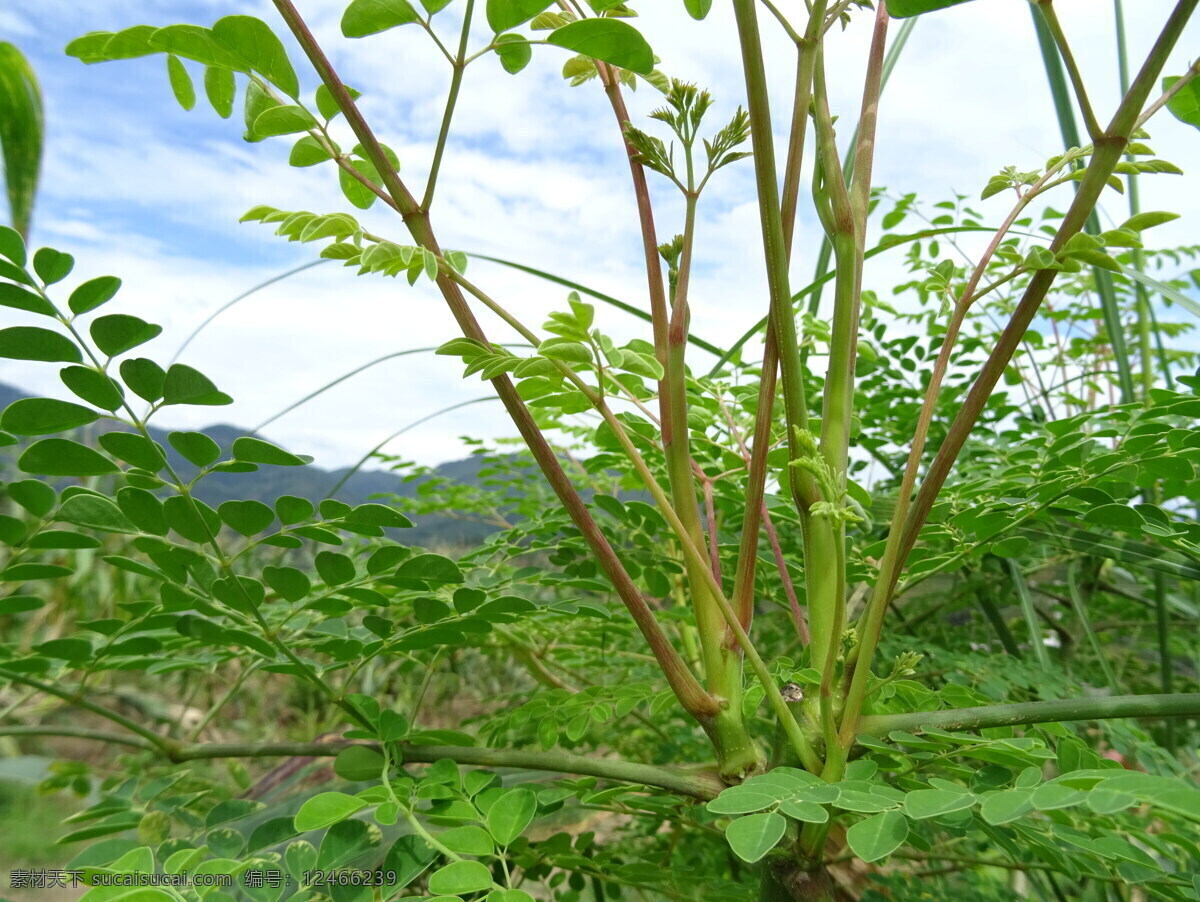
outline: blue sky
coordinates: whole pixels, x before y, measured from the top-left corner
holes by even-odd
[[[329,170],[289,170],[286,138],[249,146],[241,140],[240,104],[232,121],[221,121],[203,100],[188,114],[173,101],[161,56],[87,67],[61,53],[68,40],[90,30],[114,30],[136,24],[201,23],[236,12],[278,21],[266,0],[11,0],[0,8],[0,37],[21,46],[39,73],[47,106],[47,156],[32,240],[74,252],[79,280],[110,272],[126,280],[113,309],[140,315],[167,327],[146,352],[164,361],[206,315],[254,284],[313,258],[312,246],[289,245],[261,226],[236,224],[241,213],[256,203],[322,212],[348,209]],[[443,245],[504,256],[568,276],[639,304],[644,293],[633,203],[612,114],[596,84],[570,89],[558,74],[565,56],[554,48],[539,47],[531,67],[514,79],[488,57],[469,68],[433,217]],[[875,183],[934,202],[957,190],[973,195],[1005,164],[1033,168],[1060,146],[1025,0],[982,0],[919,22],[883,103]],[[220,418],[249,428],[325,382],[373,358],[408,348],[439,344],[455,334],[441,301],[429,287],[355,276],[328,264],[258,293],[219,319],[191,345],[183,359],[210,374],[238,403],[224,410],[175,408],[160,415],[164,426],[199,426]],[[400,153],[405,178],[422,186],[448,80],[445,64],[414,25],[358,42],[341,38],[336,24],[345,0],[302,0],[299,5],[346,81],[366,91],[362,107],[378,132]],[[345,465],[406,422],[487,391],[476,381],[462,383],[455,361],[420,355],[382,364],[271,426],[268,436],[329,466]],[[749,163],[722,171],[702,205],[693,329],[719,343],[741,333],[766,307]],[[743,96],[740,67],[722,4],[705,23],[693,23],[669,0],[642,0],[643,29],[668,73],[710,88],[718,101],[711,121],[726,117]],[[1097,107],[1108,112],[1116,98],[1110,5],[1097,0],[1059,0],[1057,5],[1085,73],[1093,73]],[[489,438],[513,433],[498,409],[480,404],[411,431],[388,450],[430,464],[462,455],[460,434]],[[564,299],[562,290],[480,262],[470,274],[535,328]],[[851,120],[856,113],[870,17],[862,16],[828,52],[833,105]],[[1199,191],[1182,192],[1176,178],[1143,179],[1143,206],[1193,215],[1152,233],[1161,245],[1193,243]],[[1200,134],[1163,115],[1150,127],[1158,153],[1187,170],[1197,168]],[[1138,60],[1173,2],[1140,0],[1130,23],[1131,54]],[[777,131],[783,132],[792,58],[787,44],[773,35],[768,43],[770,72],[782,89],[774,101]],[[0,378],[38,392],[57,392],[54,368],[5,361]],[[818,225],[805,214],[797,236],[796,279],[811,271],[819,241]],[[664,238],[678,229],[682,209],[674,194],[657,184],[659,231]],[[601,312],[600,327],[622,339],[643,333],[639,324],[619,313]],[[399,224],[374,209],[359,218],[374,231],[400,238]],[[1167,71],[1182,71],[1200,33],[1193,22]],[[435,19],[447,41],[458,31],[457,2]],[[645,86],[629,102],[636,119],[656,104]],[[887,286],[895,267],[882,259],[868,279]],[[287,41],[303,85],[311,91],[317,82]],[[1113,220],[1125,218],[1124,202],[1114,195],[1106,200]],[[510,336],[489,324],[496,341]],[[1003,217],[1002,203],[984,212]]]

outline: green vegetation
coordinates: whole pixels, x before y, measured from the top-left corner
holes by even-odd
[[[85,64],[165,53],[171,89],[186,111],[203,95],[225,119],[243,92],[246,141],[293,140],[291,164],[336,176],[351,207],[390,207],[394,231],[375,234],[349,213],[252,208],[242,217],[360,273],[434,283],[462,335],[438,348],[500,400],[523,444],[486,450],[478,482],[352,502],[277,491],[279,477],[311,459],[247,433],[222,446],[202,432],[153,431],[164,407],[228,405],[219,376],[137,355],[161,327],[118,311],[119,278],[91,272],[68,290],[74,259],[0,227],[0,303],[21,315],[0,332],[0,356],[59,368],[64,397],[15,399],[0,416],[12,477],[4,484],[0,737],[45,750],[68,741],[108,750],[86,760],[65,754],[40,788],[98,796],[64,825],[63,866],[82,870],[88,902],[223,899],[359,902],[405,897],[519,902],[622,898],[808,900],[1193,899],[1200,890],[1197,664],[1200,660],[1200,369],[1178,337],[1190,330],[1199,248],[1146,246],[1174,213],[1139,210],[1136,178],[1181,176],[1153,152],[1148,124],[1162,109],[1199,128],[1197,63],[1178,76],[1162,70],[1199,0],[1178,0],[1144,60],[1129,68],[1118,16],[1122,99],[1110,110],[1094,107],[1051,1],[1032,3],[1067,149],[1002,169],[974,196],[928,202],[872,184],[879,107],[898,46],[884,2],[733,3],[746,106],[714,123],[709,92],[675,77],[625,2],[352,0],[340,23],[353,40],[399,27],[410,40],[434,39],[449,67],[447,103],[424,187],[409,182],[291,0],[273,3],[321,86],[307,93],[273,26],[251,16],[83,35],[66,49]],[[535,329],[467,275],[470,253],[442,249],[431,213],[466,68],[492,56],[516,76],[536,53],[559,54],[572,87],[605,93],[626,148],[647,277],[645,298],[618,300],[571,281],[562,307]],[[736,166],[753,170],[768,288],[759,323],[704,373],[688,360],[698,211],[708,185]],[[830,108],[823,47],[850,17],[874,21],[856,129]],[[760,29],[780,27],[795,44],[794,109],[786,151],[776,158]],[[492,530],[456,557],[410,539],[414,516],[469,516]],[[228,887],[113,888],[120,875],[151,871],[230,876]],[[826,249],[793,246],[806,154]],[[661,189],[683,194],[682,233],[662,242],[652,200]],[[621,92],[638,84],[663,96],[650,122],[630,122]],[[619,344],[604,331],[606,307],[648,322],[646,337]],[[906,261],[903,285],[873,285],[866,261],[886,253]],[[1102,231],[1095,208],[1127,190],[1129,217]],[[889,0],[895,17],[933,12],[966,0]],[[686,0],[678,14],[704,20],[712,3]],[[485,334],[479,312],[503,322],[504,342]],[[959,247],[971,234],[988,240],[978,256]],[[204,495],[217,479],[237,495]],[[565,281],[521,263],[529,277]]]

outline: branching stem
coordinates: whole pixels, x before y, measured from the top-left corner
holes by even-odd
[[[668,681],[685,710],[702,721],[718,710],[669,640],[615,552],[595,522],[508,376],[501,375],[492,381],[498,395],[548,481],[647,640]],[[428,217],[396,173],[379,142],[291,0],[273,0],[276,7],[337,104],[380,176],[393,204],[403,218],[417,244],[433,253],[442,255]],[[463,335],[486,344],[487,340],[454,279],[443,270],[436,282]]]

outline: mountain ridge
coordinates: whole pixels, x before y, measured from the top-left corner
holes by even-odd
[[[479,471],[489,464],[483,455],[445,462],[415,477],[377,469],[358,471],[349,476],[334,495],[329,494],[352,468],[329,470],[310,464],[300,467],[261,466],[253,480],[236,473],[212,473],[197,484],[194,495],[214,507],[227,500],[258,500],[271,505],[279,495],[295,495],[317,503],[329,496],[350,504],[359,504],[376,496],[392,494],[402,497],[415,497],[425,483],[440,478],[468,485],[480,485]],[[496,526],[457,517],[428,514],[409,515],[414,523],[413,529],[405,531],[406,540],[415,544],[473,547],[496,530]],[[215,441],[225,455],[229,455],[234,440],[245,436],[262,438],[254,432],[228,423],[217,423],[191,431],[201,432]],[[198,469],[172,448],[166,437],[172,430],[150,426],[148,430],[152,438],[162,446],[173,469],[184,479],[192,479]],[[16,400],[34,396],[0,381],[0,411]],[[0,477],[9,482],[13,475],[15,458],[10,451],[0,463]],[[96,435],[89,426],[85,431],[85,440]]]

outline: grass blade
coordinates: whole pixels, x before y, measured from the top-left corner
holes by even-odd
[[[1089,530],[1074,528],[1064,521],[1054,529],[1021,528],[1018,533],[1031,539],[1057,548],[1110,559],[1129,569],[1143,567],[1180,579],[1200,582],[1200,564],[1174,549],[1165,549],[1149,543],[1136,542]],[[1187,607],[1178,607],[1192,617],[1196,617],[1198,612]]]
[[[7,42],[0,42],[0,162],[3,166],[13,228],[27,240],[40,172],[43,143],[43,113],[40,89],[31,66],[17,47]]]
[[[1024,659],[1016,640],[1006,622],[1003,615],[993,600],[989,597],[985,588],[974,593],[975,598],[981,610],[996,634],[1006,653],[1017,660]],[[965,567],[963,572],[967,572]]]
[[[1073,561],[1068,565],[1067,578],[1069,594],[1072,604],[1081,626],[1103,672],[1106,682],[1115,694],[1120,694],[1120,687],[1115,673],[1104,652],[1092,627],[1087,601],[1083,596],[1078,579],[1078,561]]]
[[[467,252],[469,257],[494,263],[536,276],[542,279],[574,290],[621,310],[647,322],[652,320],[648,312],[614,297],[563,277],[552,274],[524,264],[486,255]],[[696,336],[689,334],[688,341],[697,347],[723,358],[728,352]]]
[[[333,498],[352,476],[356,473],[376,454],[390,442],[401,435],[418,426],[442,415],[467,406],[488,401],[499,400],[496,395],[490,395],[455,404],[441,409],[418,419],[408,424],[387,437],[369,451],[352,466],[325,495],[326,499]]]
[[[1151,332],[1153,328],[1166,381],[1170,385],[1171,379],[1163,348],[1163,343],[1144,282],[1135,277],[1138,321],[1138,334],[1141,357],[1143,394],[1148,399],[1154,383],[1153,366],[1151,360]],[[1164,692],[1170,692],[1173,666],[1168,638],[1169,629],[1165,579],[1161,572],[1154,572],[1153,579],[1162,686]],[[1129,69],[1122,0],[1114,0],[1120,86],[1123,93],[1129,90]],[[1140,198],[1137,174],[1131,172],[1128,176],[1130,214],[1136,216],[1140,211]],[[1174,722],[1169,718],[1165,722],[1165,744],[1169,752],[1175,752]],[[1144,274],[1145,258],[1142,248],[1134,248],[1133,253],[1133,272]],[[1156,481],[1147,501],[1158,501],[1161,487]],[[1186,307],[1200,313],[1200,305],[1185,304]]]
[[[1048,670],[1052,667],[1043,638],[1043,634],[1026,579],[1017,562],[1011,558],[1006,560],[1007,565],[1018,600],[1030,634],[1030,641],[1034,656],[1041,667]]]
[[[1082,141],[1078,130],[1066,77],[1058,49],[1050,32],[1036,6],[1029,6],[1032,16],[1065,148],[1082,146]],[[1131,403],[1136,397],[1132,371],[1129,360],[1112,277],[1106,270],[1093,267],[1093,274],[1100,301],[1106,331],[1112,351],[1123,403]],[[1101,230],[1097,214],[1093,211],[1084,227],[1087,234],[1098,235]]]
[[[1164,283],[1133,268],[1124,268],[1123,275],[1149,288],[1171,302],[1176,303],[1195,315],[1200,317],[1200,303],[1194,299]]]
[[[258,284],[227,302],[211,314],[193,330],[178,348],[171,359],[171,363],[176,362],[182,353],[198,335],[202,331],[221,315],[246,298],[271,285],[304,271],[325,263],[332,262],[328,259],[318,259],[272,277]]]
[[[423,353],[432,353],[436,351],[437,347],[432,346],[391,353],[377,358],[354,369],[327,383],[284,408],[255,427],[253,431],[257,433],[272,423],[328,390],[356,375],[376,365],[392,359]],[[526,344],[507,344],[502,347],[530,347]]]
[[[864,260],[872,258],[890,249],[902,246],[911,242],[941,235],[966,232],[993,232],[997,229],[984,226],[955,226],[927,229],[907,235],[890,235],[873,248],[864,254]],[[768,318],[764,317],[742,335],[730,348],[710,371],[708,375],[712,377],[727,363],[733,359],[747,342],[766,327]],[[826,272],[792,295],[793,303],[811,294],[825,284],[833,279],[834,272]],[[1010,231],[1009,234],[1044,239],[1044,235],[1039,235]]]

